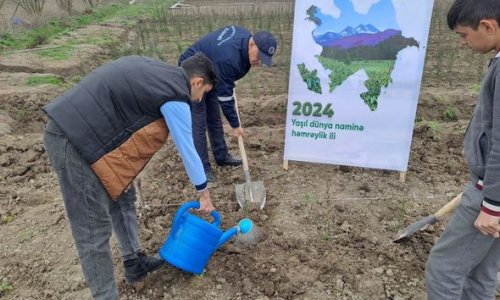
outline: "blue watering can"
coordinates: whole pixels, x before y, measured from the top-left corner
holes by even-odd
[[[238,233],[246,234],[252,230],[253,224],[251,220],[245,218],[240,221],[238,225],[224,232],[219,227],[221,220],[219,213],[215,210],[210,213],[214,220],[210,223],[188,212],[192,207],[198,209],[201,205],[196,201],[190,201],[180,207],[175,216],[170,234],[160,250],[159,255],[165,260],[176,267],[190,273],[197,274],[203,273],[206,265],[213,254],[217,249],[233,236]]]

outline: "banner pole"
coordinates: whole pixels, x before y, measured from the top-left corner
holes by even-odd
[[[403,183],[406,181],[406,173],[408,172],[400,172],[399,175],[399,181]]]

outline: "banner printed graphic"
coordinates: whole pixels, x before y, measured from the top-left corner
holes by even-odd
[[[433,5],[433,0],[320,0],[296,0],[288,101],[284,159],[403,171],[407,170],[412,135]]]

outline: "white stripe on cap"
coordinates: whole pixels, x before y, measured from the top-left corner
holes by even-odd
[[[500,212],[500,207],[493,205],[485,201],[483,201],[482,204],[482,206],[488,209],[496,212]]]
[[[229,101],[233,99],[233,96],[222,97],[220,96],[219,95],[218,100],[224,102]]]

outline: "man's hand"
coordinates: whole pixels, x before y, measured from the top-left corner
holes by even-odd
[[[243,128],[240,126],[241,127],[233,128],[233,136],[236,138],[240,137],[238,136],[243,136]]]
[[[495,238],[499,238],[500,236],[500,217],[498,217],[492,216],[482,211],[480,211],[480,213],[474,224],[474,225],[479,231],[485,235],[491,235],[495,237]]]
[[[209,189],[207,188],[202,192],[201,192],[199,201],[200,203],[200,207],[199,211],[205,214],[208,214],[215,209],[211,201]]]

